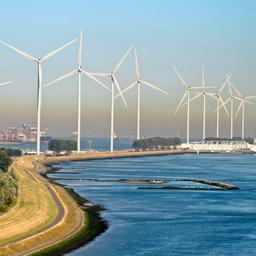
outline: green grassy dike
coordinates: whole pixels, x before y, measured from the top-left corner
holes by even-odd
[[[73,250],[78,248],[86,244],[102,233],[107,229],[107,224],[100,216],[100,211],[103,210],[100,206],[96,205],[85,207],[83,203],[88,203],[88,201],[80,196],[72,189],[64,187],[65,189],[72,197],[84,211],[85,216],[84,221],[84,226],[76,233],[72,236],[56,244],[52,245],[30,255],[37,256],[49,256],[62,255]],[[50,179],[49,182],[53,182]]]

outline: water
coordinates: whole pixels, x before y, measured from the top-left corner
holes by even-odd
[[[109,224],[108,230],[89,244],[70,253],[67,255],[100,256],[126,256],[143,255],[147,256],[162,255],[247,255],[256,255],[256,170],[255,166],[256,156],[237,154],[233,155],[221,154],[212,155],[208,154],[196,155],[189,154],[181,155],[101,160],[96,160],[61,164],[57,165],[62,173],[50,174],[62,183],[71,187],[82,196],[105,207],[106,211],[102,212],[102,216]],[[225,182],[239,186],[241,190],[225,191],[198,191],[164,190],[137,190],[138,184],[126,184],[107,182],[99,182],[76,180],[74,178],[118,179],[123,178],[140,179],[199,178]],[[70,178],[74,180],[61,180],[61,178]]]
[[[89,141],[91,141],[92,150],[103,151],[109,150],[109,146],[110,142],[109,143],[109,138],[81,138],[81,150],[88,150],[89,146]],[[23,150],[34,151],[36,150],[36,143],[34,142],[25,142],[27,143],[22,143],[0,144],[1,147],[10,148],[18,148]],[[128,138],[119,138],[115,140],[114,141],[114,149],[116,150],[131,149],[132,144],[133,142],[134,141]],[[48,144],[46,143],[41,143],[41,151],[45,151],[48,150]],[[61,137],[57,139],[77,140],[75,138],[65,137]]]

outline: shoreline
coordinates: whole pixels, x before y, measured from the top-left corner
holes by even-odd
[[[50,183],[61,187],[68,193],[87,217],[89,221],[87,226],[82,228],[72,236],[63,241],[53,245],[47,247],[32,254],[32,255],[36,256],[43,255],[62,255],[77,249],[83,246],[92,241],[97,237],[103,233],[108,229],[108,224],[101,216],[101,212],[105,210],[101,205],[92,203],[86,198],[81,196],[76,192],[75,192],[73,188],[70,188],[48,177],[47,173],[54,173],[60,169],[52,166],[56,163],[45,164],[43,160],[43,164],[46,170],[46,171],[39,174],[44,178]],[[67,162],[66,160],[62,162]]]

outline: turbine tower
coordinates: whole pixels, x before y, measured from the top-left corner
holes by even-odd
[[[251,99],[255,99],[256,97],[256,96],[250,96],[244,97],[238,90],[231,81],[231,85],[234,90],[235,90],[238,95],[238,97],[234,96],[235,99],[240,100],[240,103],[236,113],[235,118],[236,119],[241,109],[242,114],[241,123],[241,137],[243,141],[245,137],[245,103],[250,104],[255,104],[247,100]]]
[[[80,38],[78,54],[77,61],[77,65],[76,69],[71,71],[52,81],[44,85],[43,87],[45,87],[49,86],[74,75],[78,75],[77,76],[78,96],[77,103],[77,130],[77,152],[80,153],[81,149],[81,78],[82,74],[95,81],[106,89],[110,91],[110,89],[103,83],[97,79],[87,71],[81,66],[82,52],[83,35],[83,31],[81,30],[80,34]]]
[[[131,89],[136,86],[137,86],[137,130],[136,137],[138,141],[140,138],[140,125],[141,107],[141,85],[143,85],[143,84],[156,90],[164,94],[167,94],[168,96],[168,92],[167,92],[148,82],[140,78],[139,66],[138,62],[137,51],[135,47],[134,54],[135,59],[136,75],[136,80],[129,85],[126,89],[122,91],[123,94]],[[119,94],[115,96],[115,98],[119,96],[121,94]]]
[[[109,73],[90,73],[93,75],[103,77],[109,77],[111,81],[111,113],[110,132],[110,151],[113,152],[114,132],[114,102],[116,97],[115,96],[116,93],[115,92],[116,88],[118,90],[118,94],[117,97],[120,96],[122,96],[121,97],[126,108],[127,108],[127,104],[124,97],[119,84],[115,76],[121,65],[127,57],[131,50],[132,50],[133,46],[131,46],[123,56],[117,64],[113,71]]]
[[[29,60],[37,63],[37,69],[38,67],[37,74],[37,123],[37,155],[40,155],[40,145],[41,125],[41,108],[42,88],[42,63],[59,52],[60,51],[77,41],[77,39],[74,40],[55,50],[47,54],[41,58],[36,58],[29,54],[5,42],[0,40],[0,44],[1,43],[7,47],[18,53]]]

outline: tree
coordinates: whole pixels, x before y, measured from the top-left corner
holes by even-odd
[[[159,147],[159,146],[162,147],[176,146],[180,144],[181,143],[179,138],[173,137],[175,138],[170,138],[152,137],[154,138],[149,138],[145,139],[137,140],[134,141],[133,146],[136,149],[144,149],[144,150],[148,148]]]
[[[58,154],[62,151],[64,151],[68,153],[69,155],[71,152],[72,151],[77,150],[77,145],[75,141],[71,140],[64,140],[54,139],[50,141],[48,145],[49,150],[51,150],[57,153]]]
[[[9,167],[12,163],[12,159],[10,158],[6,152],[7,151],[0,151],[0,170],[4,172],[7,172]]]

